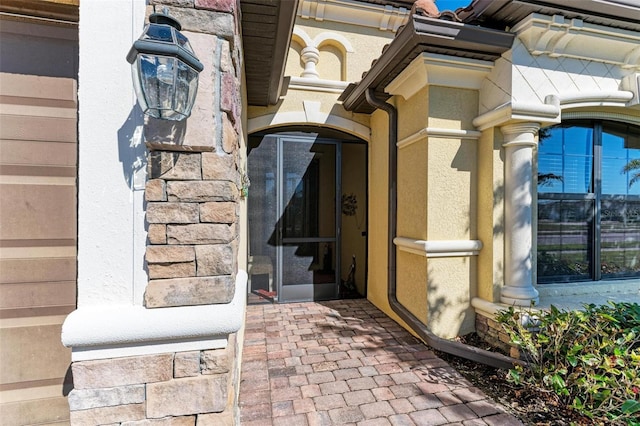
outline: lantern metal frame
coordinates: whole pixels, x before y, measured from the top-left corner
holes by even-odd
[[[199,61],[192,49],[187,38],[179,31],[183,28],[177,19],[169,16],[166,7],[162,13],[154,13],[149,16],[149,21],[139,39],[134,42],[126,57],[127,61],[132,65],[132,76],[138,101],[144,113],[155,118],[170,120],[182,120],[189,117],[196,97],[198,82],[198,75],[204,68],[203,64]]]

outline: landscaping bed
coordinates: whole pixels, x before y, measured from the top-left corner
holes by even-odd
[[[512,345],[527,363],[524,367],[518,366],[509,371],[497,370],[474,362],[440,354],[473,383],[503,405],[527,425],[589,425],[594,424],[640,426],[640,305],[633,303],[610,303],[606,305],[585,305],[582,310],[572,311],[559,310],[552,306],[549,311],[517,310],[512,308],[499,314],[496,319],[510,338]],[[490,346],[476,335],[470,335],[460,339],[465,343],[484,349],[491,350]]]

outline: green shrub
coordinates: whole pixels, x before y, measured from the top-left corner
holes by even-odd
[[[517,310],[511,308],[498,314],[497,318],[527,363],[525,367],[519,366],[509,372],[509,379],[515,383],[535,386],[541,389],[555,392],[562,403],[597,421],[640,426],[640,305],[633,303],[612,303],[608,305],[585,305],[583,310],[570,311],[560,310],[552,305],[549,311]]]

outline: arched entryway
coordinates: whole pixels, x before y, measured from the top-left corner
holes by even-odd
[[[248,198],[249,301],[271,301],[286,302],[320,300],[366,296],[367,200],[367,145],[363,140],[338,131],[313,127],[286,127],[255,133],[249,136],[247,155],[248,175],[251,183]]]

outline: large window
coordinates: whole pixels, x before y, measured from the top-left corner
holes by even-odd
[[[538,283],[543,283],[640,277],[640,127],[622,123],[603,121],[575,121],[541,131],[538,153],[538,226],[537,247]]]

